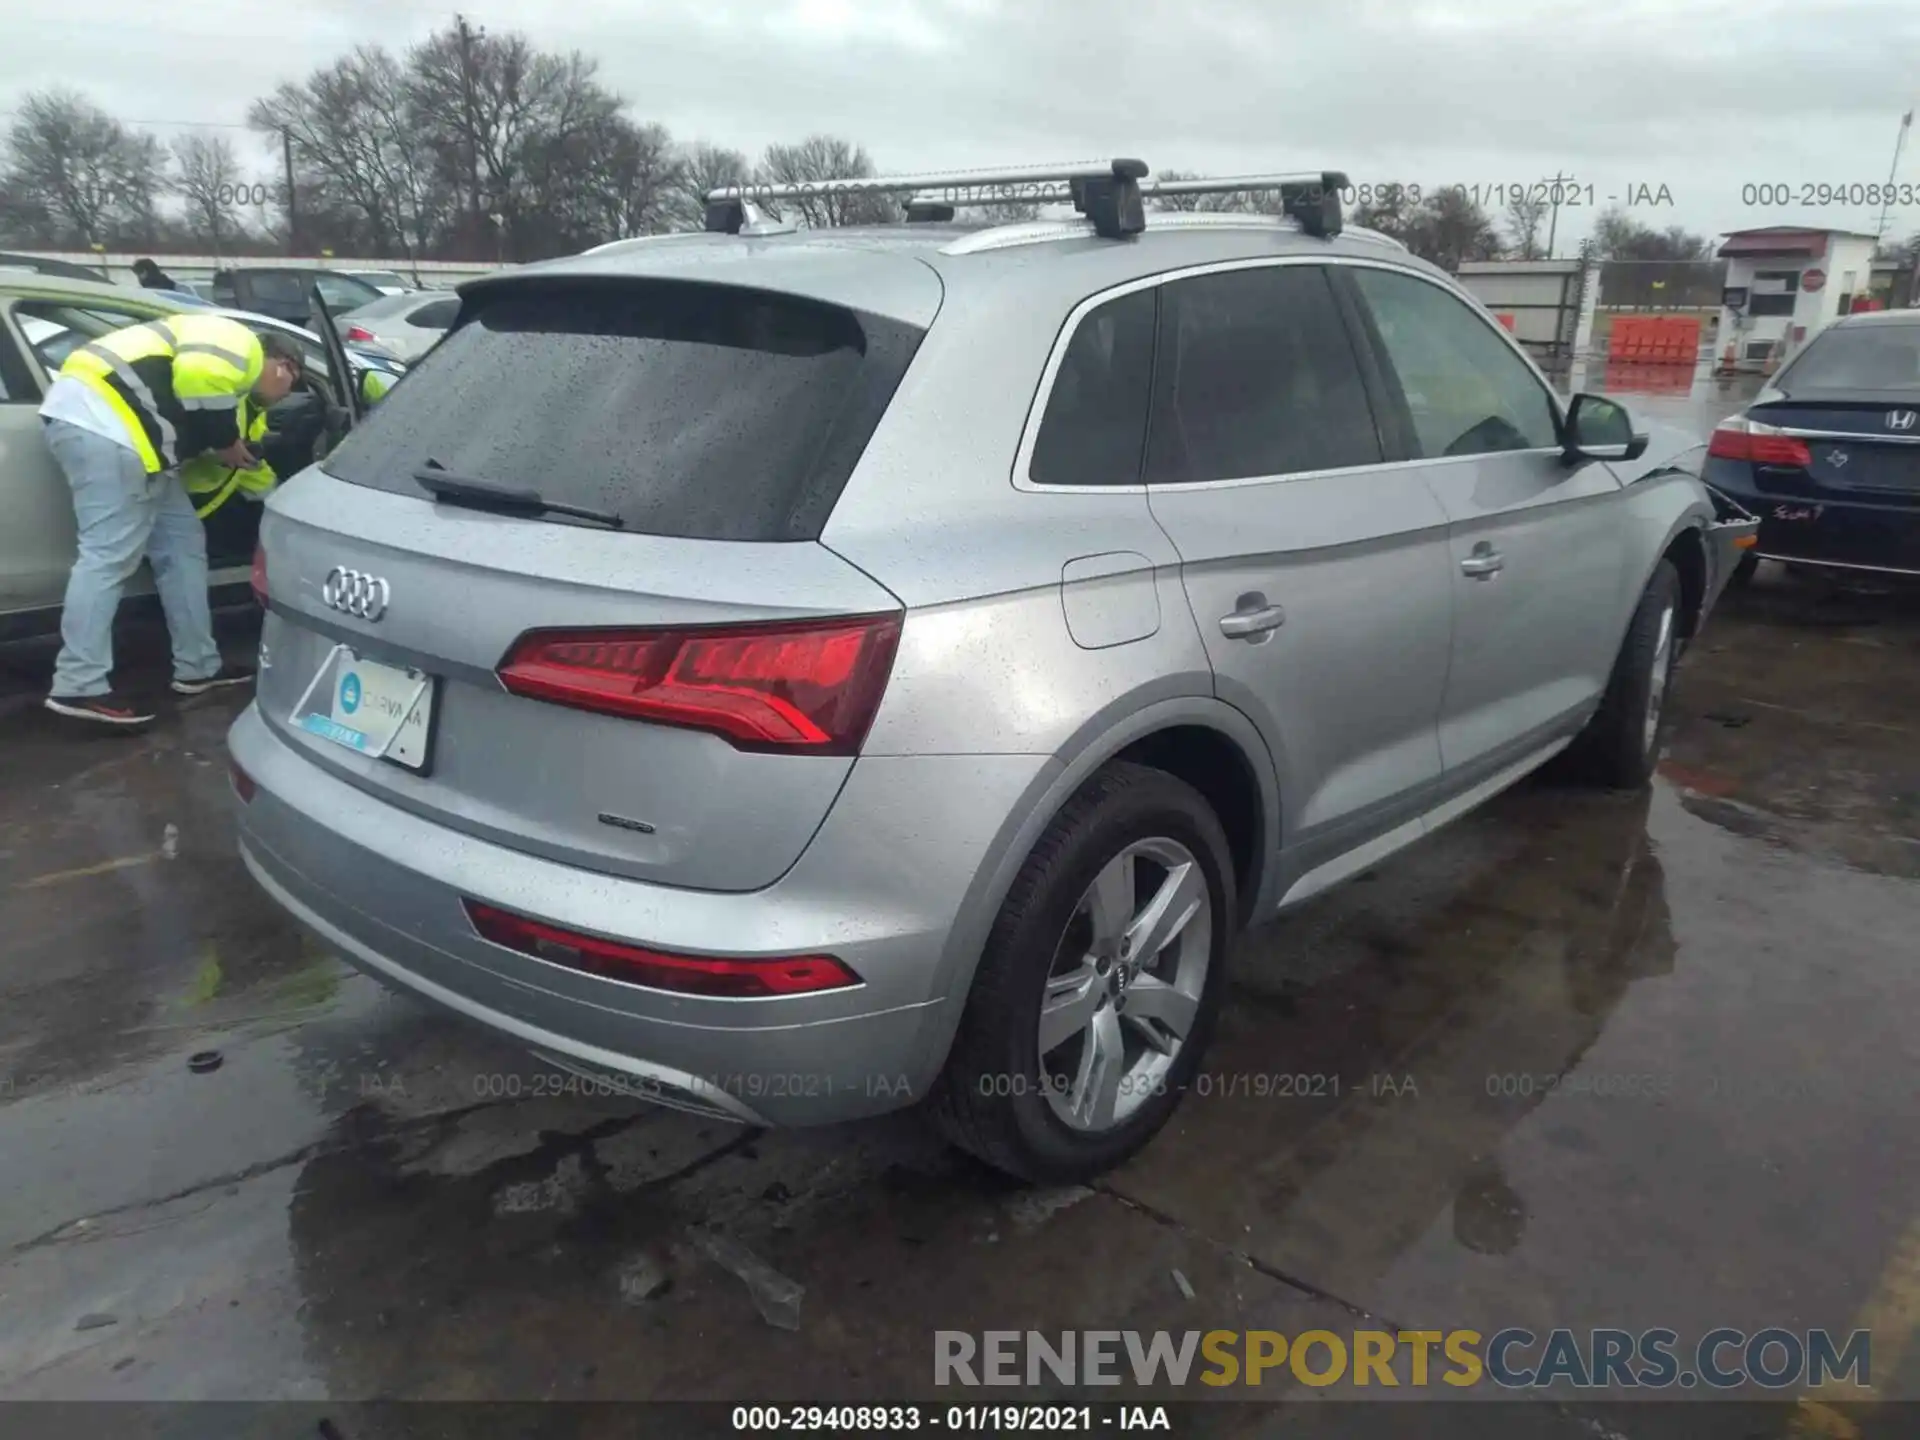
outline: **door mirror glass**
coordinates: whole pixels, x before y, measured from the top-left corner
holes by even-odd
[[[1635,432],[1630,416],[1623,405],[1605,397],[1583,393],[1574,396],[1564,422],[1565,447],[1569,456],[1588,459],[1628,460],[1636,458],[1647,450],[1648,436]]]

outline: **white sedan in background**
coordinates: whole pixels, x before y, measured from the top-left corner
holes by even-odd
[[[443,337],[458,315],[459,297],[451,291],[418,291],[406,294],[388,296],[355,308],[336,319],[344,342],[351,344],[377,344],[408,363],[415,362]]]

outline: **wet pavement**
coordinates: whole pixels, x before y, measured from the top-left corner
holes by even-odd
[[[1920,745],[1920,596],[1829,587],[1764,568],[1751,589],[1730,594],[1678,679],[1670,750],[1650,794],[1596,795],[1540,776],[1411,851],[1240,942],[1232,994],[1201,1084],[1145,1154],[1089,1191],[1029,1192],[942,1147],[911,1114],[814,1132],[764,1133],[590,1094],[508,1046],[380,988],[302,938],[251,883],[232,849],[222,735],[240,700],[184,701],[141,738],[73,739],[35,708],[38,651],[0,670],[0,1247],[0,1395],[13,1399],[500,1400],[1013,1398],[932,1390],[934,1330],[1548,1328],[1872,1328],[1875,1387],[1920,1400],[1920,1134]],[[1755,1434],[1734,1405],[1597,1411],[1576,1397],[1538,1416],[1541,1435]],[[1375,1434],[1360,1410],[1311,1404],[1223,1408],[1208,1433]],[[1739,403],[1711,387],[1633,407],[1703,429]],[[1414,1433],[1480,1434],[1479,1407],[1443,1406]],[[1258,1396],[1329,1397],[1273,1372]]]

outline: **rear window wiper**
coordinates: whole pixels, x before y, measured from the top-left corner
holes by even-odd
[[[613,512],[549,501],[532,489],[503,486],[493,482],[455,474],[430,457],[424,465],[414,471],[412,477],[438,499],[475,508],[531,514],[555,514],[591,521],[616,529],[625,527],[624,518]]]

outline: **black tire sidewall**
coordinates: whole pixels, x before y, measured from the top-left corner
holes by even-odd
[[[1620,751],[1620,779],[1637,786],[1650,780],[1657,765],[1661,741],[1667,727],[1673,672],[1680,645],[1679,626],[1680,587],[1677,573],[1669,561],[1662,560],[1647,583],[1633,618],[1617,681],[1620,687],[1614,721],[1620,732],[1611,739]],[[1673,612],[1673,629],[1663,663],[1667,666],[1660,719],[1651,738],[1644,735],[1644,720],[1653,682],[1655,665],[1661,663],[1657,648],[1661,614],[1669,609]]]
[[[1225,988],[1225,970],[1232,933],[1235,898],[1223,831],[1202,798],[1181,781],[1157,772],[1144,772],[1143,778],[1078,820],[1076,832],[1068,834],[1050,881],[998,939],[1005,948],[994,958],[1018,968],[1019,979],[998,1045],[1013,1092],[1005,1097],[1006,1116],[1036,1171],[1068,1173],[1107,1168],[1138,1149],[1168,1120],[1211,1040]],[[1150,1096],[1124,1123],[1097,1136],[1075,1131],[1057,1117],[1042,1090],[1037,1044],[1039,1012],[1047,977],[1061,935],[1098,871],[1126,846],[1152,836],[1164,836],[1185,845],[1203,869],[1212,903],[1209,969],[1194,1025],[1166,1078],[1165,1089]]]

